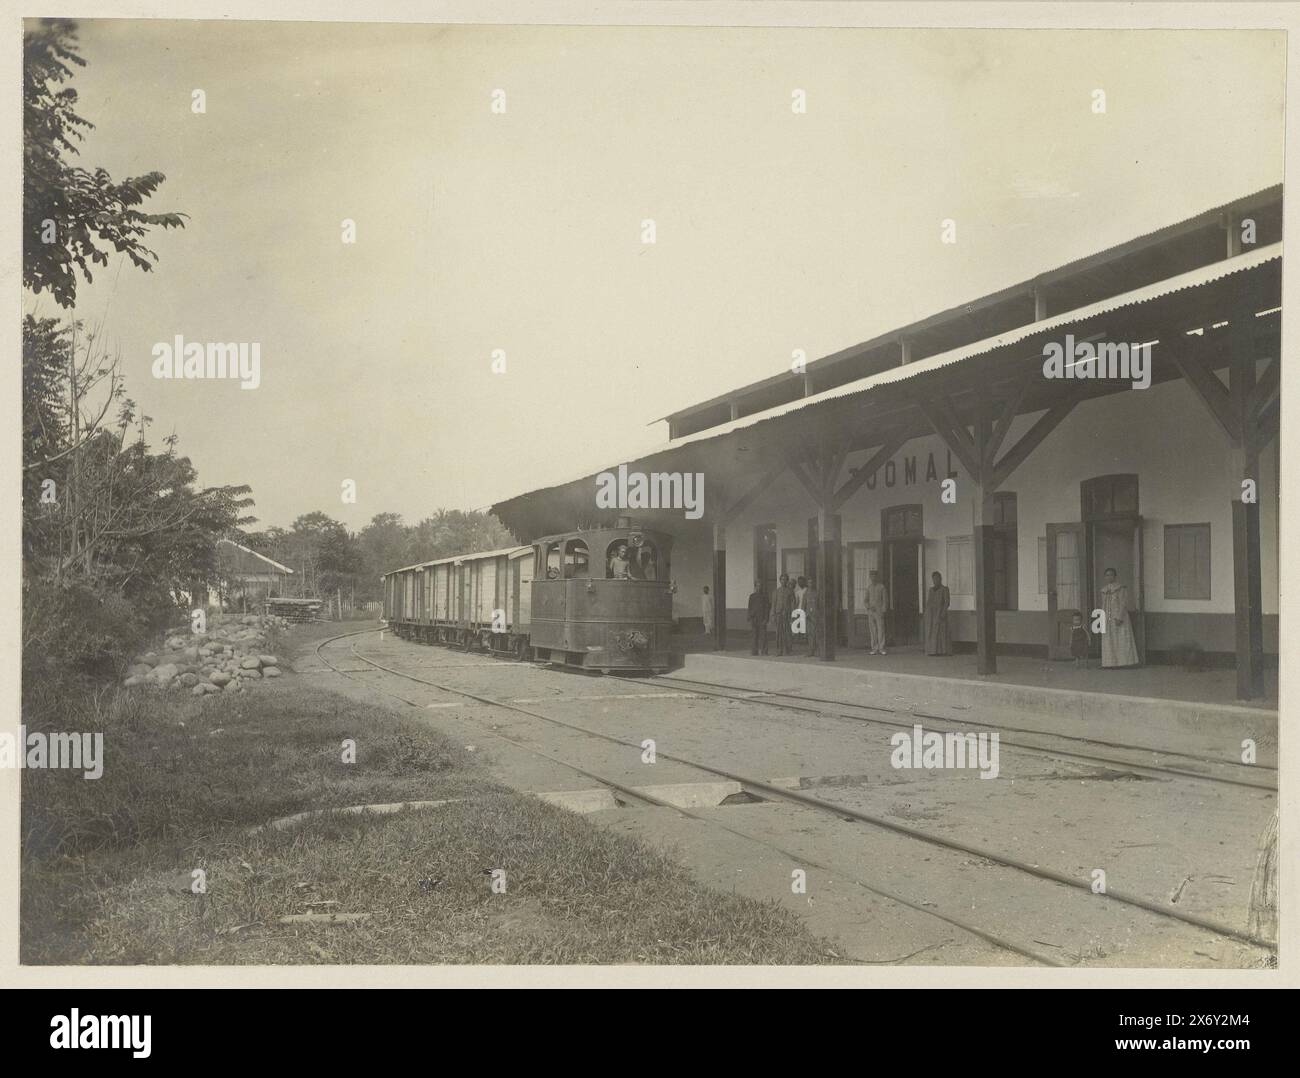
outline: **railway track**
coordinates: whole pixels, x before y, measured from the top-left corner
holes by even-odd
[[[1276,944],[1243,929],[1165,907],[1140,896],[1109,888],[1099,896],[1092,891],[1090,882],[1009,856],[866,813],[709,764],[662,752],[657,756],[704,773],[738,783],[742,790],[764,799],[797,804],[839,819],[880,829],[953,853],[965,854],[1024,875],[1119,904],[1275,955]],[[620,793],[625,799],[669,809],[763,845],[802,864],[847,876],[842,868],[818,863],[804,855],[728,826],[715,818],[657,800],[634,788],[545,751],[532,744],[494,729],[492,734]],[[372,669],[496,708],[516,713],[586,736],[640,751],[642,745],[520,706],[383,665],[357,651],[354,643],[348,653]],[[995,946],[1047,966],[1067,967],[1071,965],[974,925],[859,878],[848,876],[856,886],[960,929]],[[361,682],[355,672],[342,670],[323,655],[326,645],[379,631],[367,628],[319,641],[314,652],[325,666],[344,677]],[[415,708],[424,706],[386,689],[375,690]],[[753,703],[753,696],[727,698]],[[1194,772],[1177,777],[1204,778]],[[657,678],[688,683],[689,679]],[[700,693],[703,697],[726,694]]]
[[[924,712],[769,690],[761,690],[659,674],[653,681],[686,687],[700,695],[750,704],[759,704],[786,710],[909,731],[917,719],[939,724],[927,728],[939,733],[957,732],[953,724],[959,720],[962,727],[977,727],[999,732],[999,745],[1035,754],[1085,762],[1149,774],[1276,792],[1276,766],[1243,763],[1166,749],[1115,742],[1055,732],[937,715]],[[1230,774],[1215,774],[1124,759],[1071,749],[1030,744],[1005,737],[1007,733],[1087,745],[1095,745],[1124,752],[1156,754],[1229,770]],[[893,720],[831,710],[827,707],[844,708],[880,712],[901,717]],[[617,680],[638,685],[646,685],[646,680],[607,675]],[[1257,772],[1266,773],[1262,780],[1243,777]]]

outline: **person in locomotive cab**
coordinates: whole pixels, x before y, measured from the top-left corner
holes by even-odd
[[[654,552],[648,545],[642,545],[637,550],[631,561],[629,571],[631,579],[652,581],[656,579],[655,558]]]
[[[791,619],[795,604],[795,596],[788,574],[782,573],[779,579],[779,584],[772,598],[772,608],[775,625],[778,655],[788,655],[792,653],[792,628]]]
[[[763,589],[761,580],[755,580],[755,587],[748,600],[748,620],[752,630],[752,639],[751,654],[768,654],[767,624],[771,613],[771,604]]]
[[[628,554],[628,549],[626,543],[619,543],[614,553],[609,559],[607,577],[615,579],[629,579],[631,574],[631,564]]]

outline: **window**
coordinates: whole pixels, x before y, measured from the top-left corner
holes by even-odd
[[[1210,563],[1210,523],[1166,525],[1164,529],[1164,547],[1165,599],[1211,599]]]
[[[917,505],[895,506],[884,511],[883,526],[884,538],[889,539],[922,536],[922,524],[921,507]]]
[[[1017,579],[1017,547],[1014,529],[998,527],[991,538],[993,566],[992,581],[994,609],[1017,609],[1018,592]],[[975,595],[975,551],[972,536],[950,536],[947,540],[947,583],[953,595]]]
[[[1097,477],[1081,483],[1082,519],[1093,520],[1110,517],[1135,515],[1138,511],[1138,477],[1132,473]]]
[[[660,571],[658,552],[655,544],[638,533],[616,539],[609,544],[606,551],[606,579],[658,580]]]
[[[545,555],[545,576],[549,579],[558,579],[562,574],[562,559],[560,542],[551,542],[546,548]]]
[[[806,567],[806,548],[787,548],[782,551],[781,557],[782,563],[782,572],[788,575],[792,582],[805,573]]]
[[[631,570],[631,574],[634,579],[654,580],[658,579],[658,557],[656,547],[648,540],[642,539],[638,542],[639,537],[633,537],[634,544]]]
[[[589,554],[587,544],[579,539],[569,539],[565,547],[564,572],[565,578],[584,577],[588,576],[589,568]]]
[[[947,571],[946,578],[952,595],[974,595],[974,569],[972,536],[967,536],[949,536],[947,540]]]
[[[606,560],[606,579],[630,579],[632,559],[631,550],[628,539],[624,537],[615,540],[608,545],[605,556]]]
[[[844,605],[856,611],[864,611],[866,607],[866,591],[870,583],[869,573],[879,568],[879,544],[851,543],[845,553],[845,560],[849,571],[844,574]],[[849,595],[850,579],[852,588],[852,596]]]
[[[1017,610],[1017,541],[1014,527],[1008,530],[996,528],[992,540],[993,570],[993,607],[998,610]]]

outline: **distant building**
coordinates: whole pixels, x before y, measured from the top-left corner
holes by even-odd
[[[265,598],[284,595],[286,578],[293,573],[292,569],[229,539],[222,539],[217,542],[218,588],[209,590],[209,605],[218,606],[222,609],[260,610]]]

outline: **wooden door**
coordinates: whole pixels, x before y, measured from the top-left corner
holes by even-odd
[[[1069,659],[1073,616],[1077,613],[1083,615],[1085,628],[1088,624],[1086,581],[1085,525],[1079,522],[1047,524],[1048,651],[1050,660]]]
[[[915,539],[892,540],[886,544],[886,572],[884,582],[889,594],[889,610],[886,616],[886,634],[889,645],[909,645],[921,642],[922,636],[923,543]]]

